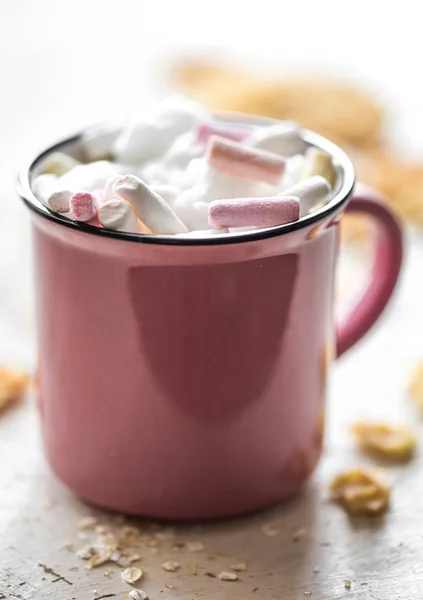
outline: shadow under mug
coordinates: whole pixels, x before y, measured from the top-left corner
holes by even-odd
[[[296,491],[308,479],[321,455],[327,378],[332,356],[340,356],[368,331],[385,307],[397,282],[402,260],[402,232],[395,217],[388,208],[369,194],[352,195],[355,175],[350,160],[336,145],[306,130],[304,141],[331,153],[341,176],[330,203],[297,222],[257,231],[196,240],[159,236],[138,236],[78,224],[48,211],[32,194],[31,180],[48,154],[59,149],[77,156],[87,135],[85,131],[44,151],[20,175],[19,194],[31,211],[34,237],[39,349],[39,390],[44,442],[48,460],[55,473],[77,494],[96,505],[132,514],[172,519],[197,519],[235,515],[272,504]],[[335,269],[339,243],[339,220],[345,211],[366,214],[374,221],[376,250],[371,280],[365,293],[339,323],[333,315]]]

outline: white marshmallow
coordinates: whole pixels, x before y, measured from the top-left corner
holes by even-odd
[[[109,229],[132,233],[140,233],[140,224],[136,215],[131,206],[123,200],[115,199],[107,201],[101,205],[98,211],[98,218],[102,226]]]
[[[226,228],[213,228],[211,229],[201,230],[197,230],[182,234],[178,234],[174,237],[185,238],[200,238],[213,236],[227,233],[230,231]]]
[[[304,152],[306,146],[301,137],[301,129],[297,123],[288,121],[266,126],[257,127],[246,142],[255,147],[283,156],[290,156]]]
[[[193,189],[184,191],[175,201],[173,205],[173,209],[178,216],[186,225],[190,231],[209,229],[210,227],[208,220],[208,210],[209,202],[205,202],[197,199],[197,191],[194,187]]]
[[[115,193],[114,190],[114,185],[117,180],[121,176],[115,174],[110,177],[107,181],[104,187],[105,197],[105,201],[111,200],[117,198]]]
[[[254,231],[255,230],[263,228],[259,226],[246,226],[244,227],[230,227],[229,230],[230,233],[242,233],[250,231]]]
[[[295,197],[300,200],[300,217],[307,215],[313,208],[327,200],[329,194],[331,189],[326,179],[320,176],[314,176],[303,180],[288,188],[283,190],[283,195]]]
[[[190,163],[191,160],[201,157],[204,153],[204,145],[202,144],[196,143],[196,135],[191,131],[179,136],[174,142],[167,152],[163,155],[162,163],[169,168],[186,169]]]
[[[139,177],[149,185],[156,185],[167,184],[170,178],[170,172],[164,166],[161,162],[156,161],[154,162],[150,162],[143,166],[139,171]]]
[[[159,105],[152,115],[142,119],[130,122],[119,135],[114,146],[114,150],[117,161],[132,164],[139,163],[157,157],[165,152],[179,135],[192,129],[209,114],[196,102],[187,100],[182,96],[176,95]]]
[[[305,160],[304,155],[296,154],[286,161],[286,167],[285,172],[283,176],[281,184],[280,189],[285,189],[285,188],[293,185],[301,180],[304,167]]]
[[[82,190],[91,192],[99,189],[103,189],[110,178],[115,175],[126,171],[121,165],[106,161],[96,161],[91,163],[78,165],[58,179],[56,189],[67,189],[76,192]]]
[[[54,174],[60,177],[72,169],[80,164],[76,159],[62,152],[54,152],[49,155],[43,163],[42,168],[43,173],[49,173]]]
[[[164,184],[158,184],[156,185],[152,185],[151,188],[154,192],[164,199],[170,206],[173,206],[177,197],[180,195],[181,191],[178,187],[170,185]]]
[[[47,204],[48,208],[52,211],[58,213],[67,213],[70,209],[69,205],[69,201],[72,195],[72,192],[68,190],[62,190],[53,193],[48,199]]]
[[[83,148],[86,159],[90,161],[95,161],[107,159],[112,155],[113,145],[121,131],[122,127],[115,125],[105,129],[104,126],[99,126],[92,128],[86,133],[83,136]]]
[[[34,179],[31,184],[32,190],[35,196],[46,206],[48,206],[47,202],[52,193],[56,191],[57,187],[57,183],[59,179],[56,175],[52,174],[41,174]]]
[[[133,175],[125,175],[117,180],[114,186],[114,190],[118,197],[126,201],[130,204],[141,221],[146,226],[154,233],[163,234],[172,234],[186,232],[187,228],[170,207],[159,195],[154,192],[140,179]]]

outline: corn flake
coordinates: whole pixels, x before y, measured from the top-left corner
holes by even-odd
[[[396,426],[380,423],[373,423],[357,422],[352,426],[352,430],[358,443],[364,450],[379,454],[381,456],[395,460],[407,460],[414,454],[417,444],[417,439],[413,432],[410,428],[403,426]]]
[[[391,489],[390,484],[386,476],[382,471],[371,470],[357,469],[343,472],[334,477],[330,485],[330,489],[333,499],[339,502],[350,515],[364,515],[373,516],[381,514],[386,511],[389,505]]]

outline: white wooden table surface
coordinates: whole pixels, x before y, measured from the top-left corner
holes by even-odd
[[[149,86],[158,81],[158,72],[176,55],[200,46],[219,54],[225,54],[281,70],[309,66],[368,84],[393,110],[392,131],[399,143],[413,152],[423,151],[422,89],[418,46],[420,23],[415,11],[416,3],[406,0],[391,12],[377,4],[356,0],[349,11],[333,0],[298,2],[289,8],[266,0],[261,1],[262,15],[255,4],[214,2],[209,3],[123,0],[110,6],[98,0],[74,0],[69,5],[49,0],[2,0],[0,7],[0,84],[0,360],[32,369],[35,362],[34,327],[31,296],[30,231],[26,213],[14,197],[14,175],[20,160],[53,140],[88,123],[143,107],[154,95]],[[335,471],[368,461],[354,450],[347,426],[352,419],[371,417],[409,422],[422,432],[423,425],[406,398],[404,389],[410,367],[423,357],[423,281],[421,273],[423,238],[410,230],[407,262],[400,290],[382,324],[334,368],[329,404],[325,455],[310,485],[296,498],[276,508],[239,520],[205,525],[200,528],[177,526],[177,540],[201,539],[207,549],[198,555],[172,554],[164,543],[155,555],[149,547],[141,551],[146,574],[141,586],[152,600],[174,598],[297,600],[308,590],[314,600],[355,599],[421,600],[423,596],[423,453],[408,465],[389,469],[395,478],[392,508],[382,520],[351,520],[327,499],[327,482]],[[131,588],[121,580],[118,567],[110,568],[110,579],[99,569],[88,572],[73,551],[58,549],[63,540],[73,541],[75,549],[85,544],[74,527],[79,517],[95,512],[75,498],[52,477],[41,454],[36,410],[28,402],[0,417],[0,599],[80,600],[110,597],[122,600]],[[247,569],[236,583],[221,582],[204,574],[227,569],[230,563],[247,561]],[[173,558],[184,565],[177,574],[164,573],[159,564]],[[278,523],[279,534],[270,538],[262,534],[261,525],[269,521]],[[290,534],[300,526],[308,529],[301,541],[293,542]],[[350,592],[343,587],[346,579],[351,581]],[[197,576],[188,565],[197,562]],[[111,518],[100,513],[101,523]]]

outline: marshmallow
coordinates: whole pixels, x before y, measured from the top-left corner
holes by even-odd
[[[290,187],[283,190],[283,196],[295,196],[300,200],[301,210],[301,216],[307,215],[311,209],[324,202],[327,198],[330,191],[330,187],[326,179],[320,176],[314,176],[307,179],[305,179]]]
[[[98,219],[102,226],[109,229],[133,233],[140,233],[140,223],[131,206],[123,200],[113,199],[107,201],[101,205],[98,211]]]
[[[251,127],[243,126],[237,126],[229,123],[221,122],[210,122],[206,123],[202,123],[197,127],[196,134],[196,142],[203,144],[207,142],[212,135],[216,135],[238,142],[245,140],[249,135],[251,131]]]
[[[53,174],[41,174],[34,179],[31,184],[32,190],[35,196],[46,206],[48,206],[48,199],[53,193],[57,188],[57,183],[59,178]]]
[[[143,166],[136,174],[144,181],[149,185],[154,185],[167,184],[170,176],[169,170],[166,169],[164,165],[159,162],[150,162]]]
[[[178,187],[170,185],[164,184],[158,184],[153,186],[152,184],[151,189],[162,198],[172,207],[174,205],[176,198],[180,195],[181,191]]]
[[[194,134],[190,131],[179,136],[164,155],[161,163],[166,166],[167,169],[186,169],[192,160],[200,157],[204,152],[204,145],[198,143]]]
[[[48,173],[56,175],[60,177],[72,169],[80,164],[77,160],[70,156],[64,153],[60,152],[55,152],[50,154],[43,163],[42,166],[43,173]]]
[[[301,137],[301,131],[299,125],[294,122],[287,121],[280,123],[276,123],[272,125],[257,127],[246,142],[257,148],[283,156],[290,156],[303,153],[306,146]]]
[[[213,236],[223,234],[230,232],[228,228],[223,227],[221,228],[215,228],[203,230],[197,230],[186,233],[177,234],[175,237],[182,238],[201,238]]]
[[[83,135],[83,148],[85,157],[89,161],[97,161],[111,158],[113,145],[121,130],[121,126],[114,125],[107,128],[103,126],[96,126]]]
[[[107,182],[112,176],[124,172],[122,166],[117,164],[106,161],[96,161],[88,164],[82,164],[75,167],[58,179],[56,189],[67,189],[76,192],[83,190],[91,192],[95,190],[104,188]]]
[[[107,181],[104,187],[105,201],[113,199],[116,199],[116,195],[114,191],[114,186],[116,181],[119,179],[120,175],[115,174],[110,177]]]
[[[211,166],[239,177],[249,179],[266,182],[270,184],[277,185],[280,181],[285,169],[285,160],[277,155],[261,150],[248,147],[245,145],[216,136],[211,136],[208,151],[208,161]]]
[[[309,147],[305,154],[303,169],[301,174],[303,179],[313,176],[319,175],[325,178],[332,189],[337,179],[337,171],[333,164],[331,155],[314,147]]]
[[[88,222],[96,216],[97,208],[97,203],[95,197],[89,192],[77,192],[72,195],[69,200],[69,206],[70,218],[76,221],[84,222]]]
[[[302,174],[304,167],[304,156],[300,154],[296,154],[288,159],[286,163],[286,168],[281,184],[280,189],[285,189],[285,188],[293,185],[302,179]]]
[[[208,116],[206,111],[199,105],[180,96],[173,96],[159,106],[153,114],[143,119],[130,122],[122,131],[118,137],[114,146],[115,156],[118,162],[134,164],[153,159],[164,153],[180,134],[195,128],[198,123]]]
[[[108,199],[106,195],[105,189],[97,189],[99,190],[94,190],[92,193],[97,203],[97,207],[105,203]]]
[[[52,211],[58,213],[66,213],[70,211],[69,205],[69,201],[72,195],[72,192],[68,190],[62,190],[53,193],[48,199],[47,204],[48,208]]]
[[[187,228],[170,207],[159,195],[154,192],[140,179],[134,175],[125,175],[116,181],[114,187],[114,191],[119,198],[127,201],[131,205],[138,217],[153,233],[164,234],[172,234],[186,232]]]
[[[245,199],[219,200],[211,202],[209,206],[209,224],[213,227],[240,227],[251,226],[270,227],[287,223],[298,220],[300,213],[300,204],[298,198],[288,197],[281,198],[263,198]]]
[[[185,224],[190,231],[195,230],[203,230],[209,228],[208,217],[208,209],[209,203],[202,200],[196,199],[197,195],[197,191],[194,187],[192,190],[187,190],[180,195],[176,200],[173,206],[173,209],[177,215]]]

